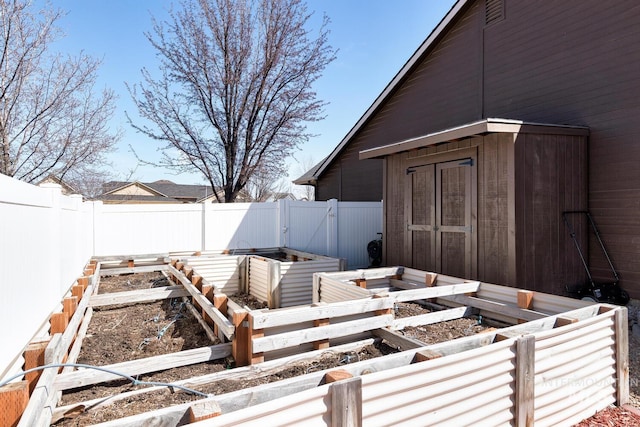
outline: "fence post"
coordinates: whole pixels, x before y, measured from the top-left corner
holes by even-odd
[[[338,203],[337,199],[331,199],[327,201],[327,218],[326,222],[327,230],[327,234],[326,255],[330,257],[338,257]]]
[[[288,247],[287,236],[289,229],[289,211],[290,201],[286,199],[282,199],[277,201],[277,222],[276,227],[278,239],[278,247]]]
[[[39,186],[48,191],[51,198],[51,212],[49,225],[50,229],[49,233],[51,238],[49,244],[49,249],[48,253],[50,257],[49,262],[49,268],[50,276],[55,282],[55,297],[61,292],[65,292],[66,288],[63,282],[63,273],[62,268],[63,262],[62,245],[61,206],[62,188],[59,184],[49,183],[44,183]]]
[[[203,200],[202,204],[202,208],[201,229],[201,247],[200,249],[203,253],[206,249],[206,241],[207,219],[207,202]]]
[[[103,201],[92,201],[92,231],[93,237],[92,256],[97,256],[99,251],[101,248],[100,244],[104,244],[100,240],[102,237],[100,232],[98,231],[102,229],[103,217],[102,219],[103,211]]]

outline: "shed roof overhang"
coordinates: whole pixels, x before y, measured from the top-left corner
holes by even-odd
[[[371,149],[360,151],[359,158],[364,159],[382,158],[386,156],[442,143],[490,133],[528,133],[585,136],[589,136],[589,128],[580,126],[534,123],[505,119],[489,118],[475,122],[414,138]]]

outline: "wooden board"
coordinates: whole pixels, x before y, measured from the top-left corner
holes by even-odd
[[[390,299],[362,299],[328,304],[314,307],[309,306],[271,310],[264,312],[251,313],[253,328],[258,329],[264,329],[291,324],[329,318],[333,318],[360,313],[374,312],[378,310],[388,309],[393,307],[393,301]]]
[[[288,365],[299,362],[307,362],[321,355],[326,350],[318,350],[299,354],[265,362],[259,364],[231,369],[182,380],[174,381],[173,384],[179,385],[192,388],[222,380],[242,380],[268,374],[284,368]],[[80,406],[84,408],[98,409],[102,407],[121,400],[127,399],[134,396],[153,392],[165,388],[160,386],[152,386],[113,395],[67,405],[56,408],[53,418],[58,417],[64,413]],[[342,352],[347,352],[356,350],[364,346],[373,344],[374,339],[367,339],[356,342],[333,347],[331,351]]]
[[[301,344],[355,334],[362,332],[389,326],[393,323],[393,315],[382,315],[369,318],[312,328],[253,339],[253,353],[265,352],[290,347],[297,346]]]
[[[219,359],[223,359],[231,354],[231,343],[227,343],[211,346],[177,352],[164,355],[118,363],[101,367],[101,368],[132,376],[183,366]],[[54,386],[60,390],[65,390],[123,378],[109,372],[90,369],[84,369],[82,370],[60,374],[55,379]]]
[[[231,339],[234,335],[235,329],[233,325],[226,316],[217,309],[191,282],[184,274],[169,264],[168,271],[175,276],[188,292],[194,300],[208,316],[212,319],[219,329],[227,338]]]
[[[157,288],[153,288],[123,292],[111,293],[95,295],[91,296],[90,303],[91,307],[100,307],[119,304],[146,302],[172,298],[177,298],[190,295],[188,291],[180,285]]]
[[[463,306],[446,310],[429,313],[421,315],[404,318],[398,318],[394,320],[391,328],[395,330],[400,330],[410,326],[416,326],[427,325],[460,318],[471,315],[474,310],[470,307]]]
[[[522,309],[512,305],[491,301],[484,299],[475,297],[471,297],[463,295],[456,295],[452,296],[442,297],[443,301],[450,301],[487,311],[497,313],[503,316],[511,317],[515,319],[520,319],[528,321],[542,318],[549,316],[546,314],[530,310]]]

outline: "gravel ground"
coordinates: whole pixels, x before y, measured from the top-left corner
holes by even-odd
[[[640,409],[640,318],[640,300],[633,300],[627,305],[628,311],[628,316],[630,325],[629,340],[629,359],[630,381],[630,404],[636,408]]]

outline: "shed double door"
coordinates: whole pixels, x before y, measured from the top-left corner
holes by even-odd
[[[405,257],[413,268],[465,278],[475,278],[476,269],[474,244],[475,200],[475,177],[474,158],[462,158],[451,161],[414,166],[407,169],[407,181],[410,188],[407,192],[407,205],[405,210],[407,217],[407,226],[405,247],[408,252]]]

